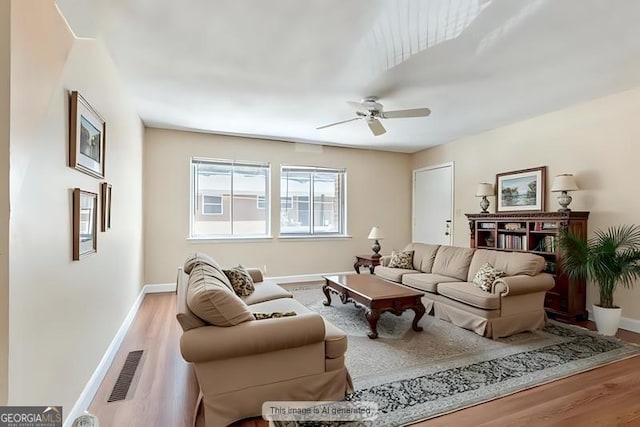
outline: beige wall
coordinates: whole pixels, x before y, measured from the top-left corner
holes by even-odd
[[[620,224],[640,224],[640,199],[634,191],[640,179],[640,89],[635,89],[610,96],[456,141],[417,153],[413,157],[413,168],[451,161],[455,161],[455,212],[454,233],[455,245],[469,246],[469,229],[464,213],[479,212],[479,199],[474,196],[477,182],[494,182],[496,173],[547,165],[547,189],[550,189],[555,175],[563,173],[573,173],[581,190],[573,193],[572,209],[590,211],[589,230]],[[615,295],[615,302],[623,308],[623,316],[640,321],[640,282],[631,290],[619,289]],[[557,193],[547,192],[547,210],[557,210]],[[597,302],[597,289],[593,286],[588,286],[587,305]],[[495,197],[490,197],[490,210],[495,211]]]
[[[67,415],[105,352],[140,290],[142,279],[142,150],[143,128],[105,48],[93,40],[75,40],[57,10],[53,0],[12,0],[11,5],[11,161],[10,184],[11,193],[10,252],[10,320],[9,399],[10,404],[63,405]],[[98,252],[79,261],[72,261],[71,214],[71,190],[75,187],[98,193],[100,181],[67,166],[69,90],[78,90],[107,121],[106,180],[113,185],[112,230],[97,235]]]
[[[10,107],[10,2],[6,0],[0,0],[0,405],[6,405],[8,393],[8,363],[9,341],[9,236],[9,131]]]
[[[147,128],[145,136],[145,283],[164,283],[175,281],[176,268],[190,252],[202,251],[210,254],[224,266],[237,265],[267,267],[268,276],[294,275],[352,270],[355,254],[371,252],[371,241],[366,240],[372,225],[380,225],[386,232],[388,237],[382,241],[382,253],[389,253],[392,248],[401,249],[410,239],[411,176],[409,155],[375,151],[313,146],[245,138]],[[272,227],[273,240],[196,243],[188,241],[189,227],[189,165],[191,156],[243,160],[267,161],[271,163],[271,195],[280,195],[280,164],[334,167],[347,168],[348,218],[348,231],[352,238],[324,240],[292,240],[278,239],[279,197],[271,197]]]

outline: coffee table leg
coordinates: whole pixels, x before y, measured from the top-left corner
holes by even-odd
[[[427,311],[421,301],[418,301],[417,305],[416,305],[410,308],[415,312],[415,316],[412,325],[413,330],[416,331],[423,331],[422,327],[418,326],[418,323],[425,313]]]
[[[365,315],[367,320],[368,320],[371,331],[367,336],[371,339],[376,339],[378,336],[377,327],[377,323],[380,317],[380,313],[376,310],[367,310],[367,311]]]
[[[357,274],[360,274],[360,265],[359,261],[356,261],[356,263],[354,263],[354,269]]]
[[[325,306],[329,306],[331,303],[331,297],[330,293],[329,286],[325,284],[322,288],[323,292],[325,295],[327,299],[328,300],[323,302],[323,303]]]

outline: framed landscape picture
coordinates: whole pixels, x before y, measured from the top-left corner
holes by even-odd
[[[70,127],[69,134],[70,138],[69,149],[69,166],[88,174],[97,178],[104,178],[105,172],[105,151],[106,123],[98,113],[91,106],[76,90],[71,93],[70,106]]]
[[[84,256],[93,253],[97,251],[97,228],[98,194],[85,191],[78,188],[74,188],[73,193],[73,260],[79,260]]]
[[[497,212],[530,211],[543,212],[545,207],[546,181],[546,166],[501,173],[496,175],[497,203]]]

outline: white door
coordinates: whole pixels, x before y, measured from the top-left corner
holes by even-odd
[[[413,230],[412,241],[433,244],[451,245],[453,229],[453,163],[447,163],[441,165],[415,170],[413,184]]]

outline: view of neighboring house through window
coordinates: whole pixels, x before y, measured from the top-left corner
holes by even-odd
[[[192,183],[191,208],[192,212],[191,237],[245,237],[269,235],[269,164],[226,160],[193,158],[191,162],[192,172]]]
[[[341,235],[346,233],[345,197],[346,179],[346,171],[342,169],[335,169],[295,166],[281,166],[281,202],[280,231],[281,235]]]

